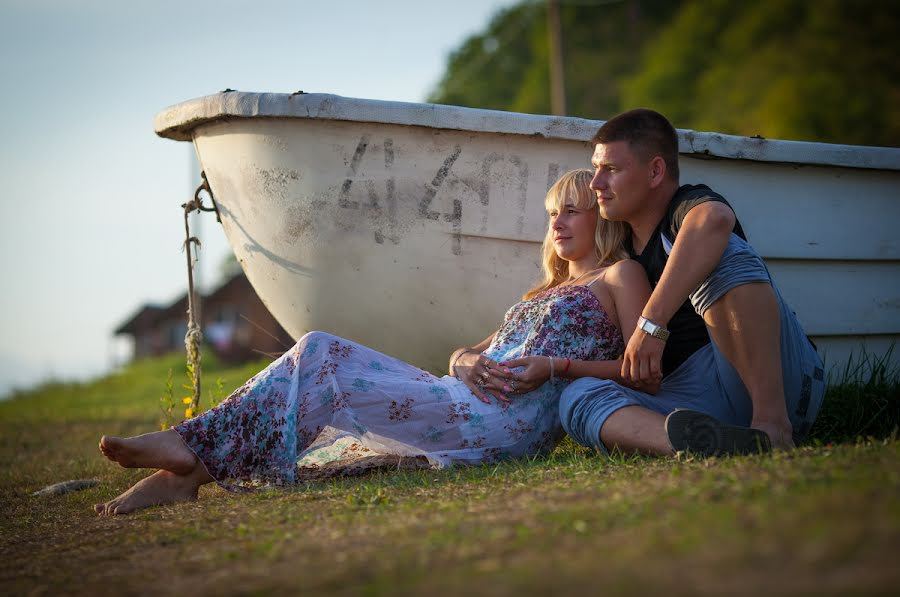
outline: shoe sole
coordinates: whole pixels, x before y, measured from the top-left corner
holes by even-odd
[[[675,452],[683,451],[706,456],[761,454],[771,451],[770,437],[762,431],[750,428],[727,425],[708,415],[690,410],[677,410],[668,415],[665,421],[665,429],[670,443]]]

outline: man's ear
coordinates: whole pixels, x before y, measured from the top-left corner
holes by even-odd
[[[660,156],[656,156],[650,160],[648,172],[650,179],[649,181],[651,188],[656,188],[663,182],[666,177],[667,171],[665,160]]]

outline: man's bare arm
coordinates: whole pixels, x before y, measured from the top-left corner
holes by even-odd
[[[642,315],[653,322],[664,327],[688,296],[716,267],[726,247],[735,223],[734,212],[723,202],[709,201],[693,207],[686,215],[660,280],[643,309]],[[661,362],[664,342],[645,333],[635,328],[624,354],[622,376],[647,383],[661,376]]]

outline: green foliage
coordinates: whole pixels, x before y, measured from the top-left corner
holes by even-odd
[[[897,435],[900,430],[900,369],[889,366],[893,348],[880,358],[863,352],[850,358],[844,368],[836,375],[829,375],[828,386],[818,418],[810,433],[810,439],[823,443],[834,443],[851,441],[866,437],[885,438]]]
[[[169,369],[162,396],[160,398],[160,409],[162,416],[159,422],[162,430],[169,429],[179,422],[203,412],[203,403],[201,402],[195,414],[192,396],[183,397],[180,401],[185,407],[182,417],[176,422],[175,417],[175,411],[177,404],[174,393],[174,382],[172,370]],[[208,393],[209,408],[213,408],[227,396],[224,378],[218,377],[214,383],[212,388]],[[182,384],[182,389],[192,392],[193,388],[192,383],[194,370],[189,362],[185,367],[188,383]]]
[[[162,415],[160,422],[160,426],[161,430],[170,429],[173,425],[174,411],[175,407],[173,370],[169,369],[163,394],[160,398],[160,408]]]
[[[148,426],[158,427],[162,421],[156,419],[159,407],[165,414],[167,400],[172,402],[173,423],[176,413],[183,414],[180,393],[173,382],[169,389],[169,372],[186,371],[184,353],[175,352],[159,357],[144,359],[130,364],[114,374],[85,383],[53,383],[18,392],[9,399],[0,402],[0,418],[33,424],[48,420],[59,421],[86,419],[105,421],[117,425],[124,421],[140,423],[141,427],[130,433],[146,432]],[[204,364],[204,379],[216,381],[210,386],[208,381],[207,400],[211,408],[271,361],[265,359],[234,367],[225,367],[212,352],[204,351],[202,356]]]
[[[545,2],[525,2],[497,14],[485,33],[471,37],[451,56],[444,77],[428,101],[464,106],[546,114],[550,112],[548,27]],[[570,115],[596,118],[613,113],[619,109],[619,81],[636,68],[640,53],[635,51],[667,21],[681,3],[674,0],[632,0],[628,2],[562,4],[560,14],[562,24],[568,111]]]
[[[677,127],[776,138],[872,145],[900,146],[900,34],[900,2],[876,0],[761,0],[757,2],[640,0],[562,3],[561,10],[569,115],[603,119],[621,111],[641,105],[664,112]],[[428,101],[466,106],[548,114],[550,106],[546,3],[524,2],[497,14],[484,33],[471,37],[450,57],[444,77]]]
[[[212,389],[209,391],[209,409],[213,408],[222,402],[228,394],[226,387],[225,380],[221,377],[217,377]]]
[[[484,34],[474,36],[465,41],[449,58],[447,71],[429,101],[465,106],[493,109],[507,109],[514,104],[531,65],[537,62],[532,40],[545,28],[542,7],[527,2],[497,13]],[[549,106],[549,97],[545,100]]]
[[[622,110],[622,83],[638,69],[642,48],[663,30],[682,5],[681,0],[630,0],[626,2],[610,3],[563,5],[561,12],[563,32],[566,83],[568,99],[568,113],[573,116],[605,119]]]
[[[734,2],[727,0],[688,3],[664,32],[646,48],[641,68],[623,84],[622,106],[646,105],[667,114],[677,126],[745,135],[872,145],[900,145],[900,63],[895,59],[900,49],[900,3],[877,0],[848,1],[844,0],[773,0],[762,2]]]

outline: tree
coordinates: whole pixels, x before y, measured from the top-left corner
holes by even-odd
[[[652,107],[666,114],[677,127],[747,135],[856,144],[900,146],[900,34],[900,0],[757,0],[749,3],[730,0],[612,0],[560,0],[569,114],[602,120],[631,107]],[[429,99],[439,103],[549,114],[550,104],[546,8],[544,3],[525,2],[497,14],[485,33],[471,37],[451,57],[444,77]]]
[[[444,77],[428,99],[433,102],[476,107],[545,114],[550,112],[549,65],[546,4],[542,2],[524,2],[498,14],[491,22],[486,32],[469,38],[450,58]],[[579,2],[561,0],[561,14],[569,115],[605,119],[619,110],[619,82],[634,70],[640,58],[640,49],[672,16],[681,3],[676,0],[630,0]]]
[[[429,98],[430,102],[491,109],[511,109],[522,86],[529,68],[541,59],[534,54],[533,40],[541,23],[541,7],[526,2],[500,12],[493,18],[485,33],[470,37],[462,46],[451,54],[445,74]]]
[[[869,145],[900,145],[900,64],[896,59],[900,45],[900,3],[875,0],[771,0],[748,3],[719,0],[687,4],[667,29],[648,47],[639,70],[623,84],[622,105],[646,105],[667,114],[677,126],[745,135]]]

